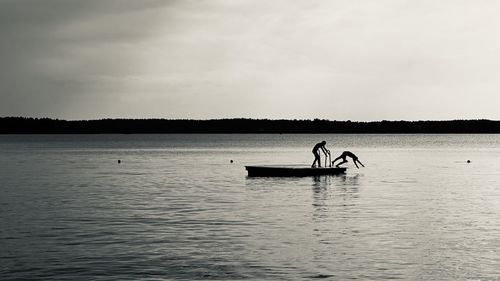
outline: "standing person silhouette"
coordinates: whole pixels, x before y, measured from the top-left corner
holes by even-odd
[[[311,167],[313,168],[315,167],[315,163],[318,162],[318,167],[321,167],[321,164],[319,150],[321,149],[325,156],[331,152],[324,146],[326,145],[326,141],[322,141],[322,142],[316,144],[313,148],[312,152],[315,158],[315,159],[313,162]]]
[[[348,162],[346,158],[348,157],[352,158],[354,163],[359,170],[359,166],[357,164],[358,162],[361,166],[365,167],[359,160],[357,156],[351,152],[349,151],[344,151],[342,154],[333,161],[332,160],[332,164],[333,166],[335,162],[340,159],[343,159],[343,161],[334,166],[338,168],[339,166],[340,165]]]

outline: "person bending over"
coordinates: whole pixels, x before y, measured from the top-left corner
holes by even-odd
[[[357,156],[351,152],[349,151],[344,151],[342,154],[333,161],[332,162],[332,166],[338,160],[342,159],[343,161],[334,166],[338,168],[339,166],[340,165],[348,162],[346,158],[348,157],[352,158],[353,162],[359,170],[359,166],[357,164],[358,162],[361,166],[365,167],[359,160]]]
[[[313,162],[311,167],[315,168],[315,164],[316,162],[318,163],[318,167],[321,167],[321,164],[319,150],[321,149],[325,156],[331,152],[325,147],[326,143],[326,141],[322,141],[322,142],[316,144],[313,148],[312,152],[315,158],[315,159]]]

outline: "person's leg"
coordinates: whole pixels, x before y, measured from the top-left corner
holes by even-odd
[[[318,153],[317,152],[313,152],[313,154],[315,158],[315,160],[313,162],[311,167],[315,167],[315,163],[318,162],[321,167],[320,162],[320,157]]]
[[[340,156],[338,157],[332,161],[332,165],[334,165],[334,163],[338,160],[342,158],[342,156]]]
[[[338,163],[336,166],[337,168],[341,165],[348,162],[345,158],[344,158],[342,162]]]

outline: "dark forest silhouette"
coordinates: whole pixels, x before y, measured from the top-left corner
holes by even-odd
[[[258,119],[226,119],[196,120],[178,119],[174,120],[164,119],[116,119],[84,120],[72,121],[44,118],[4,117],[0,119],[0,134],[90,134],[113,133],[127,134],[134,133],[140,134],[147,133],[340,133],[372,133],[376,134],[385,133],[500,133],[500,121],[484,120],[419,121],[380,121],[366,122],[334,121],[317,119],[313,120],[280,120]]]

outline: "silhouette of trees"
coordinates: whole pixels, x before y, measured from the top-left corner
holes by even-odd
[[[0,134],[93,134],[112,133],[127,134],[136,133],[140,134],[147,133],[272,133],[367,133],[371,134],[386,133],[396,134],[401,133],[410,133],[414,134],[427,133],[500,133],[500,121],[484,120],[419,121],[375,121],[371,122],[333,121],[321,119],[307,120],[285,120],[251,119],[242,118],[232,119],[195,120],[181,119],[110,119],[72,121],[44,118],[4,117],[0,121]]]

